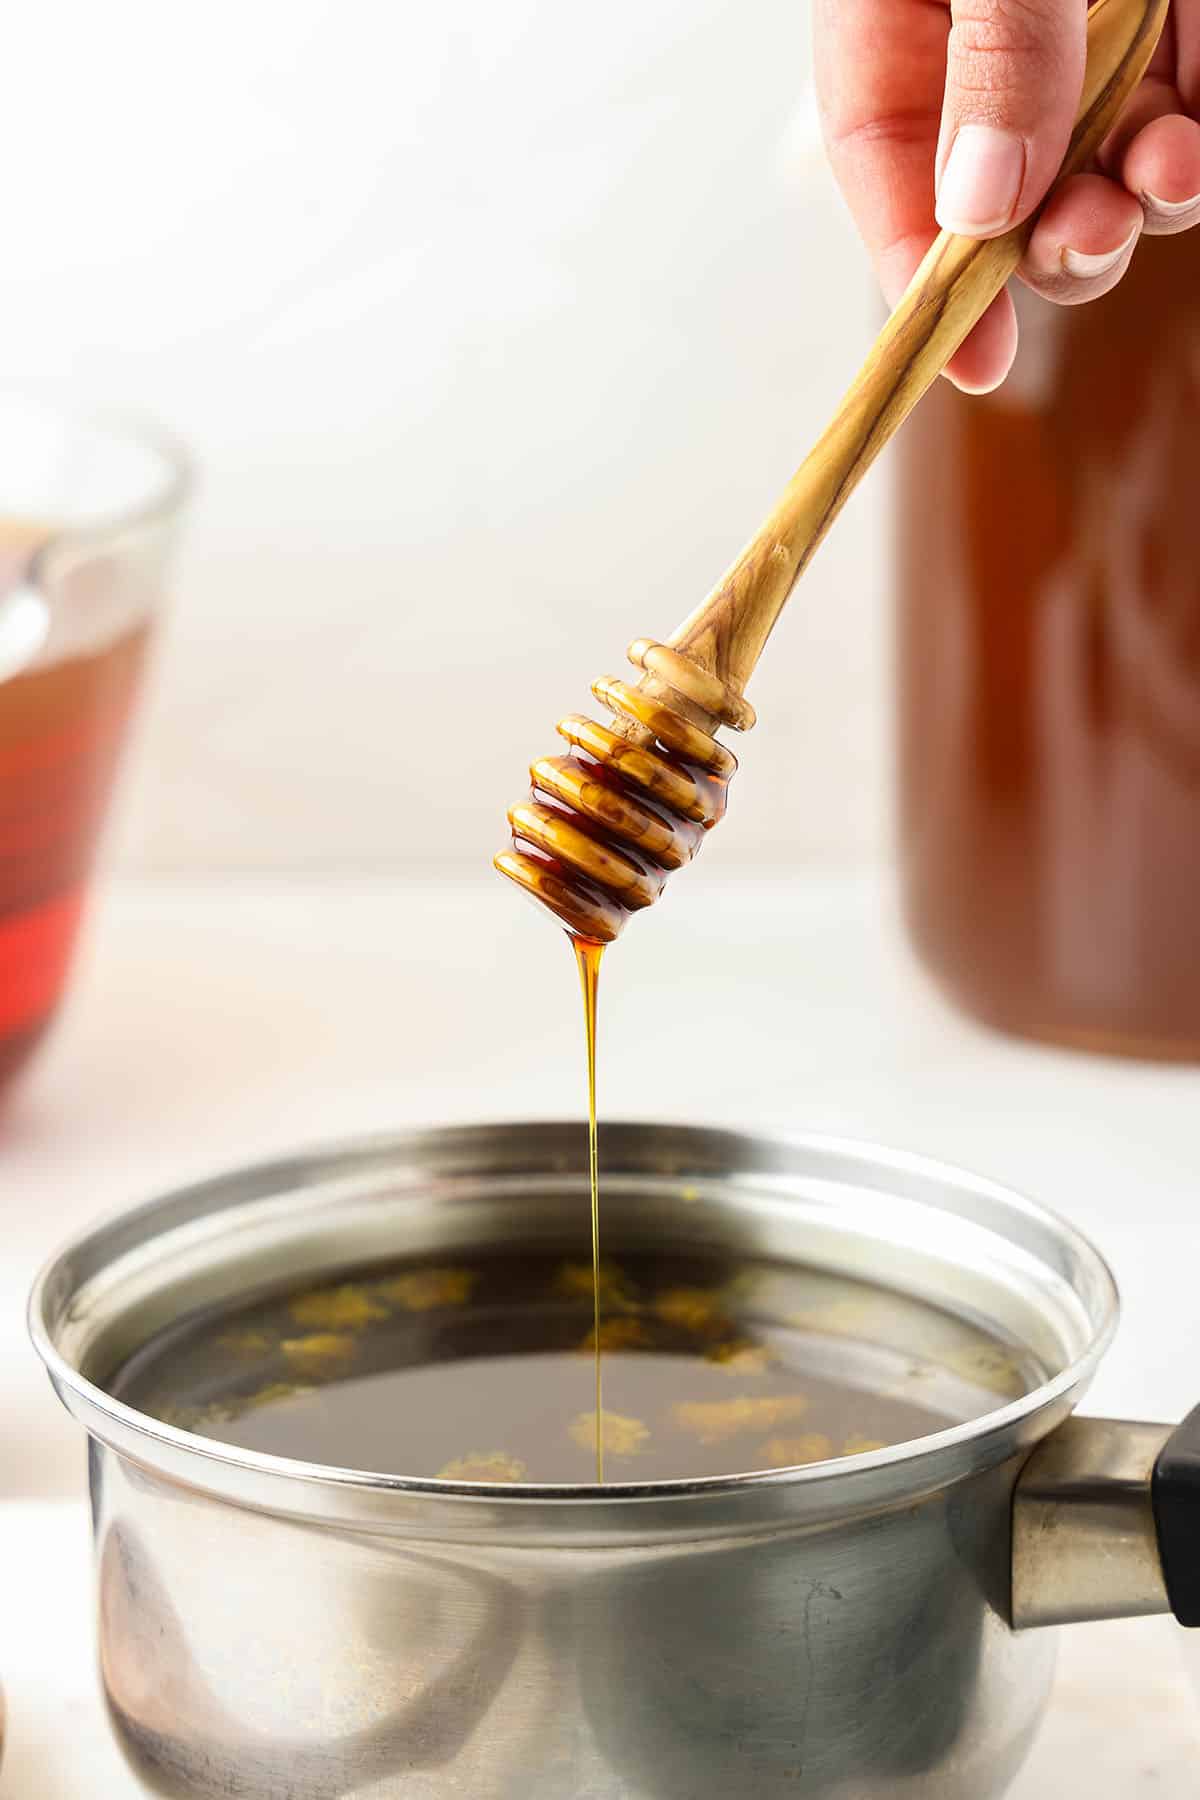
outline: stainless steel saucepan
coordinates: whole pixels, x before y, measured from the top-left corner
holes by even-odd
[[[60,1397],[90,1433],[101,1675],[116,1734],[148,1794],[265,1800],[716,1800],[884,1800],[986,1800],[1005,1791],[1028,1750],[1051,1683],[1057,1623],[1173,1609],[1185,1623],[1200,1622],[1199,1420],[1178,1429],[1070,1417],[1116,1326],[1116,1288],[1099,1254],[1071,1226],[1001,1187],[919,1159],[831,1142],[788,1141],[661,1125],[610,1125],[603,1130],[604,1228],[610,1253],[657,1244],[769,1255],[872,1280],[957,1310],[1027,1347],[1050,1376],[1033,1392],[968,1423],[892,1449],[791,1470],[704,1481],[566,1488],[463,1485],[326,1468],[231,1448],[156,1422],[107,1396],[104,1382],[130,1352],[188,1309],[387,1256],[578,1243],[586,1230],[587,1136],[570,1124],[443,1129],[280,1162],[170,1194],[80,1236],[43,1271],[31,1299],[31,1332]]]

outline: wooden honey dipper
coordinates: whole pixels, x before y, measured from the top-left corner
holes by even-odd
[[[591,691],[614,717],[610,726],[571,714],[556,726],[571,750],[533,763],[531,798],[509,809],[513,846],[495,858],[495,867],[550,909],[575,937],[606,944],[614,939],[631,913],[654,903],[671,871],[691,860],[708,830],[721,818],[736,758],[713,734],[721,727],[748,730],[756,716],[742,692],[790,592],[851,491],[1015,271],[1034,227],[1036,215],[1001,237],[982,241],[943,232],[935,241],[877,339],[834,419],[791,481],[777,506],[716,588],[664,643],[638,638],[628,658],[643,674],[635,687],[611,676],[596,680]],[[1080,110],[1058,181],[1089,164],[1145,71],[1165,22],[1168,0],[1100,0],[1089,10],[1087,59]]]

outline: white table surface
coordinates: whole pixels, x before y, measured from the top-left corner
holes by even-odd
[[[239,880],[113,884],[99,900],[68,1014],[34,1070],[0,1115],[0,1669],[11,1713],[0,1800],[122,1800],[134,1791],[108,1745],[92,1674],[81,1449],[24,1342],[23,1299],[34,1268],[63,1236],[98,1213],[241,1160],[325,1138],[435,1121],[579,1114],[582,1076],[577,989],[565,944],[487,879],[450,884]],[[888,891],[869,875],[723,883],[697,874],[686,890],[632,929],[603,972],[600,1084],[601,1116],[660,1117],[875,1138],[970,1165],[1019,1186],[1070,1214],[1110,1256],[1125,1294],[1124,1325],[1088,1399],[1091,1410],[1172,1419],[1200,1400],[1197,1181],[1200,1158],[1200,1071],[1129,1065],[1015,1044],[978,1030],[943,1007],[903,952]],[[1171,1622],[1148,1619],[1065,1632],[1059,1682],[1045,1733],[1013,1793],[1020,1800],[1052,1800],[1080,1788],[1093,1800],[1184,1800],[1200,1787],[1200,1728]]]

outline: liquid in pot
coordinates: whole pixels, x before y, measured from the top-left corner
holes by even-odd
[[[236,1446],[338,1467],[446,1480],[586,1484],[595,1481],[596,1429],[592,1265],[540,1253],[483,1256],[451,1266],[409,1262],[370,1270],[320,1287],[193,1314],[152,1338],[108,1384],[118,1398],[156,1418]],[[1046,1374],[1028,1355],[984,1330],[935,1307],[868,1284],[769,1261],[734,1262],[714,1254],[627,1256],[600,1265],[601,1341],[605,1354],[602,1436],[608,1480],[636,1482],[708,1477],[815,1462],[919,1438],[994,1409],[1038,1384]]]

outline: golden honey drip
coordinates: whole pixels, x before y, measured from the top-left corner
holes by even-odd
[[[596,1103],[596,1036],[598,977],[604,945],[576,938],[573,943],[580,975],[584,1003],[587,1061],[591,1227],[595,1410],[595,1458],[597,1483],[604,1481],[604,1446],[602,1396],[602,1346],[600,1308],[601,1291],[599,1217],[598,1146]]]

